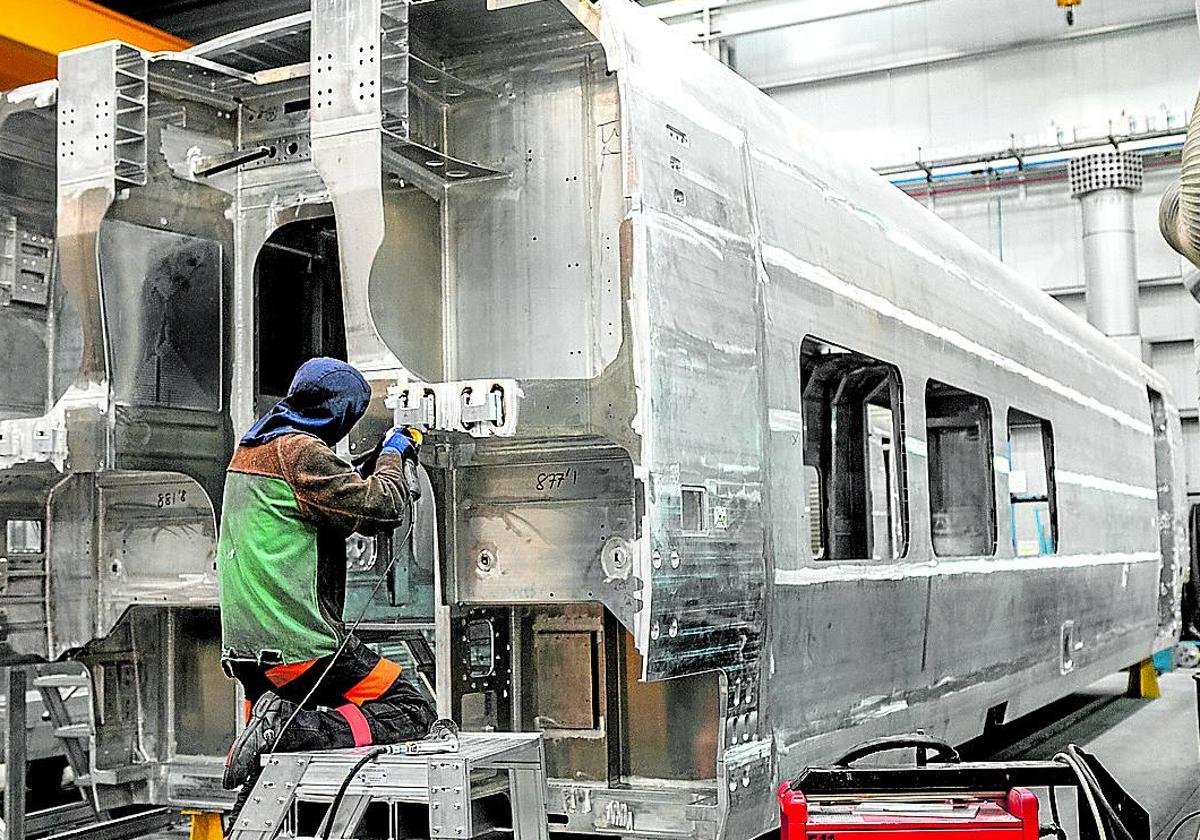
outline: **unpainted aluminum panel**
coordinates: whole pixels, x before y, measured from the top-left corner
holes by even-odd
[[[502,95],[456,103],[448,110],[450,150],[459,157],[488,163],[507,177],[452,186],[445,197],[450,317],[447,377],[455,379],[502,376],[523,379],[590,379],[614,360],[622,343],[618,229],[624,208],[621,182],[620,129],[616,87],[596,49],[561,55],[534,41],[516,62],[508,46],[499,54],[491,52],[457,71]]]
[[[216,411],[221,407],[222,341],[222,256],[220,242],[108,219],[100,228],[99,257],[110,349],[113,398],[120,404],[145,407],[177,408]]]
[[[643,401],[651,528],[670,521],[656,507],[670,502],[679,485],[705,482],[685,474],[691,456],[709,473],[725,464],[740,468],[744,493],[771,528],[755,547],[766,557],[771,621],[756,707],[726,718],[725,781],[756,777],[780,750],[775,778],[871,735],[924,726],[958,740],[977,734],[991,704],[1027,710],[1097,676],[1144,657],[1173,632],[1174,619],[1159,615],[1159,597],[1173,603],[1178,550],[1160,544],[1156,519],[1178,522],[1178,485],[1159,502],[1146,388],[1158,378],[886,183],[825,147],[819,136],[695,49],[669,41],[645,13],[628,4],[606,3],[598,29],[620,80],[635,245],[632,290],[645,293],[636,375],[652,399]],[[900,561],[826,562],[814,559],[809,548],[797,355],[808,334],[894,364],[904,380],[911,546]],[[1053,422],[1061,524],[1061,556],[1013,557],[1009,517],[999,515],[997,557],[934,558],[930,543],[923,387],[930,377],[987,397],[998,419],[1012,406]],[[772,820],[772,803],[751,785],[745,798],[731,785],[727,833],[748,837]],[[730,346],[747,350],[742,379],[718,401],[688,376],[697,368],[708,380]],[[676,574],[655,573],[648,603],[653,619],[672,607],[692,573],[683,554]],[[696,299],[723,321],[694,331],[712,343],[666,344],[671,328],[694,317]],[[678,662],[710,652],[699,633],[665,657],[662,622],[651,626],[648,653]],[[1061,673],[1059,625],[1074,618],[1082,630],[1075,670]],[[677,389],[688,394],[687,413],[703,416],[708,433],[689,430],[689,450],[670,446],[689,421],[667,396]],[[996,458],[996,498],[1009,496],[1007,458]],[[994,422],[992,451],[1006,452],[1006,429]],[[740,320],[730,295],[758,306]],[[968,616],[985,617],[988,631],[977,638]],[[721,284],[699,291],[707,271],[720,272]],[[665,347],[679,360],[673,368],[654,355]],[[710,176],[693,187],[686,181],[689,170]],[[742,401],[755,403],[758,411],[739,413]],[[720,142],[740,151],[722,156]],[[736,270],[744,252],[749,271]],[[673,464],[680,475],[661,479]],[[706,171],[706,160],[727,162]]]
[[[455,531],[453,600],[471,604],[503,602],[602,602],[623,621],[630,623],[642,608],[643,582],[634,575],[632,546],[637,534],[632,464],[620,451],[554,450],[543,446],[542,451],[525,453],[485,452],[478,463],[456,469],[456,508],[460,517]]]
[[[651,560],[648,639],[643,640],[646,676],[655,679],[756,662],[762,639],[765,590],[764,486],[766,470],[762,421],[763,391],[762,290],[752,240],[752,215],[743,137],[734,127],[702,119],[678,106],[698,93],[703,80],[672,74],[674,89],[665,89],[635,61],[621,67],[622,128],[635,202],[633,241],[633,293],[641,297],[644,322],[637,324],[643,392],[640,410],[651,420],[646,432],[648,488],[646,514]],[[700,533],[683,530],[681,487],[704,487],[710,516]],[[623,6],[613,19],[624,22]]]

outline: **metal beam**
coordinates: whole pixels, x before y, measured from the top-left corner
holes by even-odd
[[[1186,23],[1195,23],[1195,14],[1188,12],[1138,21],[1067,32],[1050,38],[1020,40],[979,49],[947,51],[930,55],[826,74],[817,74],[776,81],[754,82],[761,90],[770,91],[799,86],[845,80],[966,60],[970,60],[1017,51],[1036,49],[1074,41],[1081,41],[1123,33],[1156,29]]]
[[[5,840],[25,840],[26,796],[28,745],[26,698],[27,676],[25,670],[18,665],[6,670],[6,701],[4,754],[6,771],[4,798]]]
[[[1002,160],[1013,160],[1019,164],[1030,159],[1051,155],[1059,155],[1071,152],[1109,148],[1118,150],[1133,143],[1140,143],[1169,138],[1181,138],[1187,134],[1186,126],[1124,134],[1111,132],[1106,136],[1051,144],[1023,146],[1012,145],[988,152],[933,159],[918,159],[914,161],[873,167],[876,172],[885,177],[909,173],[930,175],[934,170],[967,167],[974,168],[985,167]],[[1136,147],[1130,151],[1141,151]]]
[[[679,31],[700,27],[701,31],[688,33],[692,40],[699,42],[724,39],[762,32],[847,18],[871,13],[888,12],[905,7],[929,3],[935,0],[848,0],[833,11],[824,5],[817,7],[795,0],[668,0],[668,2],[646,6],[647,10]],[[705,30],[706,20],[711,27],[711,31]]]
[[[24,0],[0,0],[0,89],[55,77],[58,53],[106,40],[119,40],[149,51],[181,50],[189,46],[186,41],[86,0],[39,0],[35,3]]]

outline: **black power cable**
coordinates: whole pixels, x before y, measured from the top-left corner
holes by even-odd
[[[1188,813],[1179,819],[1168,834],[1165,840],[1173,840],[1185,823],[1195,817],[1200,816],[1200,810]]]
[[[371,749],[359,759],[342,782],[334,797],[328,810],[320,840],[330,840],[332,828],[345,795],[354,778],[362,769],[367,764],[389,750],[386,746],[378,746]]]
[[[1133,840],[1132,836],[1111,804],[1104,795],[1098,780],[1084,759],[1076,744],[1070,744],[1067,748],[1068,754],[1077,761],[1084,778],[1104,813],[1111,827],[1122,840]]]

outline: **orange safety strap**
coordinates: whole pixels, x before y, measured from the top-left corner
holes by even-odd
[[[278,688],[281,688],[304,674],[316,663],[315,659],[302,662],[275,666],[266,671],[265,675],[270,682]]]
[[[359,706],[366,702],[378,699],[390,689],[400,674],[402,669],[398,664],[382,657],[370,673],[344,694],[345,698],[352,703]]]

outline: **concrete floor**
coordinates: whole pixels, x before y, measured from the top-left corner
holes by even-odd
[[[1081,692],[962,747],[965,758],[980,760],[1048,759],[1072,742],[1095,754],[1122,786],[1151,813],[1153,837],[1161,839],[1183,814],[1200,809],[1200,743],[1194,671],[1178,671],[1160,676],[1161,699],[1150,701],[1125,698],[1126,675],[1112,675]],[[1200,818],[1177,836],[1189,840],[1197,837]]]

